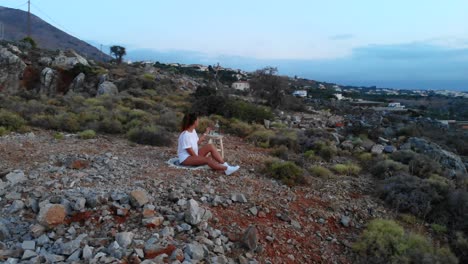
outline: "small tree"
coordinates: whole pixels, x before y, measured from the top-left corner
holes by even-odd
[[[113,56],[115,56],[116,61],[120,64],[122,62],[122,58],[125,54],[126,56],[126,51],[125,47],[114,45],[115,46],[111,46],[110,51]]]
[[[269,106],[276,108],[280,106],[282,102],[282,99],[288,87],[287,78],[282,76],[277,75],[277,68],[273,67],[266,67],[256,71],[251,81],[250,81],[253,94],[257,97],[266,99]]]

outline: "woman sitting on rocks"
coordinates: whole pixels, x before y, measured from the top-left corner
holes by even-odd
[[[203,135],[199,138],[195,129],[198,125],[199,121],[197,115],[192,113],[188,113],[184,115],[182,122],[181,131],[178,140],[178,156],[180,164],[190,166],[208,165],[211,169],[222,171],[227,175],[229,175],[237,171],[241,167],[237,166],[231,166],[226,162],[223,159],[215,147],[211,144],[207,144],[198,150],[198,144],[204,140],[211,129],[208,127]]]

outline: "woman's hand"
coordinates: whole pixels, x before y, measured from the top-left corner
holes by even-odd
[[[209,134],[212,129],[211,127],[207,127],[204,134]]]

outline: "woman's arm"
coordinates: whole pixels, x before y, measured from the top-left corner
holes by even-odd
[[[191,147],[189,148],[186,149],[186,150],[190,156],[197,156],[197,155],[193,150]]]
[[[199,146],[200,144],[200,143],[204,141],[207,135],[211,130],[211,128],[209,127],[207,127],[205,133],[201,135],[203,136],[199,137],[199,139],[197,143]]]

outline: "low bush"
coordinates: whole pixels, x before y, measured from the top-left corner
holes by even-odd
[[[352,163],[349,163],[345,164],[337,164],[332,167],[333,170],[337,173],[342,175],[355,176],[356,176],[360,173],[361,169],[362,168],[357,165]]]
[[[381,198],[393,207],[404,213],[411,213],[420,217],[425,218],[437,204],[444,200],[444,196],[439,193],[436,188],[430,185],[427,181],[411,175],[403,174],[391,177],[384,181],[383,185],[381,186],[380,193]]]
[[[64,134],[60,132],[58,132],[54,134],[54,139],[60,140],[64,139]]]
[[[434,223],[432,224],[431,225],[431,229],[437,234],[441,235],[447,233],[447,227],[445,225],[441,225]]]
[[[265,147],[269,147],[269,142],[271,138],[275,136],[275,134],[273,131],[264,129],[257,129],[247,137],[247,141],[248,140],[254,143],[255,145]]]
[[[283,145],[277,147],[270,151],[270,154],[283,160],[288,160],[288,157],[289,151],[287,147]]]
[[[362,262],[369,263],[458,263],[458,260],[448,248],[435,248],[428,240],[421,236],[411,233],[405,233],[405,230],[395,222],[391,220],[376,219],[370,222],[367,228],[363,233],[360,240],[353,245],[353,249],[358,252],[361,258]]]
[[[0,126],[1,126],[8,130],[12,131],[16,131],[26,124],[26,122],[22,117],[17,114],[4,109],[0,109]]]
[[[297,133],[293,130],[280,130],[274,136],[270,138],[270,147],[277,146],[281,146],[281,145],[285,146],[291,150],[295,152],[298,148],[297,137]]]
[[[81,139],[92,139],[96,137],[96,135],[95,131],[91,130],[86,130],[78,133],[78,137]]]
[[[99,124],[99,131],[110,134],[119,134],[123,132],[123,127],[120,121],[111,117],[107,117],[103,119],[105,120],[100,121]]]
[[[245,137],[249,135],[249,134],[253,132],[253,130],[252,126],[245,122],[241,121],[237,119],[231,119],[231,120],[228,127],[227,128],[227,132],[240,137]]]
[[[333,174],[328,168],[320,166],[312,166],[309,170],[310,174],[315,177],[324,178],[328,178],[332,176]]]
[[[272,160],[265,163],[265,173],[269,176],[289,186],[304,184],[305,180],[302,169],[293,163],[294,162],[287,161]]]
[[[142,144],[158,146],[171,146],[171,134],[165,129],[161,127],[157,126],[146,126],[144,127],[137,127],[130,130],[127,134],[128,138],[135,143]]]
[[[385,160],[376,160],[374,164],[370,169],[370,172],[376,177],[380,179],[384,179],[392,176],[402,172],[406,172],[408,171],[408,167],[402,163],[391,160],[383,159]]]
[[[423,178],[428,178],[432,174],[441,172],[441,168],[440,164],[436,161],[431,159],[425,155],[416,153],[410,150],[404,150],[402,151],[398,151],[391,154],[391,158],[394,160],[402,163],[408,165],[409,172],[414,175]]]
[[[5,127],[1,126],[0,127],[0,136],[3,136],[9,133],[9,132]]]

